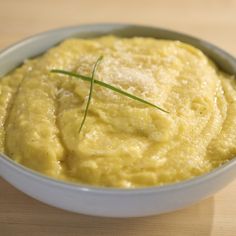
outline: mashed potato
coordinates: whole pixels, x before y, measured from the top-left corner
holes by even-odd
[[[131,188],[160,185],[182,181],[208,172],[232,159],[236,154],[236,85],[233,77],[223,73],[198,49],[178,41],[158,40],[150,38],[118,38],[110,36],[93,39],[69,39],[36,59],[28,60],[20,67],[0,80],[0,151],[19,163],[54,178],[99,186]],[[119,94],[95,84],[88,115],[81,133],[79,131],[88,97],[90,83],[66,76],[50,73],[50,69],[60,69],[79,72],[84,75],[91,75],[94,64],[101,54],[103,58],[96,71],[95,78],[113,85],[159,106],[168,111],[167,113]]]

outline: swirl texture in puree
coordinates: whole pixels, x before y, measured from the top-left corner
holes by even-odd
[[[178,41],[160,40],[149,38],[119,38],[112,36],[105,36],[100,38],[90,39],[68,39],[39,57],[25,61],[23,65],[1,79],[0,84],[0,150],[17,162],[42,173],[58,179],[100,186],[131,188],[169,184],[189,179],[208,172],[234,158],[236,154],[236,87],[234,77],[221,72],[200,50]],[[61,69],[78,72],[90,76],[97,58],[102,55],[103,59],[97,69],[95,75],[96,79],[113,85],[162,107],[170,113],[165,113],[95,84],[91,103],[85,125],[79,135],[79,129],[85,110],[90,84],[71,77],[50,73],[51,69]]]

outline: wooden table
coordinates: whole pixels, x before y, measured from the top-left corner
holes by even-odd
[[[64,0],[20,0],[0,0],[0,48],[3,48],[23,38],[45,30],[64,26],[98,22],[125,22],[145,24],[168,28],[191,34],[207,40],[236,55],[236,0],[200,0],[196,1],[186,0],[173,1],[169,0],[164,1],[146,0],[135,1],[123,0],[102,0],[98,1],[86,0],[82,1]],[[177,236],[194,235],[198,236],[213,235],[236,236],[236,181],[214,196],[195,205],[180,211],[159,216],[133,219],[116,219],[92,217],[66,212],[43,204],[18,191],[0,178],[0,236],[21,236],[55,235],[59,236],[88,235],[127,235],[144,236],[148,235]]]

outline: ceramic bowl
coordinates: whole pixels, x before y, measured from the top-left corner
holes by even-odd
[[[4,155],[0,155],[0,176],[18,189],[32,197],[40,201],[53,206],[74,212],[98,216],[117,217],[133,217],[153,215],[173,211],[182,208],[199,201],[213,194],[231,182],[236,176],[236,158],[221,167],[214,170],[207,174],[183,182],[157,187],[151,187],[139,189],[120,189],[96,187],[86,185],[74,184],[60,181],[47,177],[16,163]],[[92,25],[83,25],[54,30],[39,34],[22,41],[0,52],[0,76],[4,75],[21,64],[25,59],[34,57],[38,55],[67,38],[74,37],[79,37],[86,38],[110,34],[127,37],[138,36],[177,40],[191,44],[202,50],[208,56],[223,70],[230,74],[236,74],[236,60],[233,56],[205,41],[183,34],[163,29],[145,26],[124,24],[94,24]]]

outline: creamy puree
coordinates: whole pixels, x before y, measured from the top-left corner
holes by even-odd
[[[158,40],[150,38],[118,38],[111,36],[92,39],[69,39],[37,58],[25,61],[23,65],[1,79],[0,84],[0,151],[19,163],[54,178],[99,186],[131,188],[160,185],[186,180],[206,173],[234,158],[236,154],[236,88],[234,77],[221,72],[200,50],[178,41]],[[61,69],[78,72],[84,75],[91,75],[94,64],[100,55],[104,57],[96,70],[95,78],[120,88],[161,107],[170,113],[165,113],[95,84],[91,103],[85,124],[80,134],[79,129],[83,116],[88,97],[90,83],[66,76],[50,73],[50,69]]]

